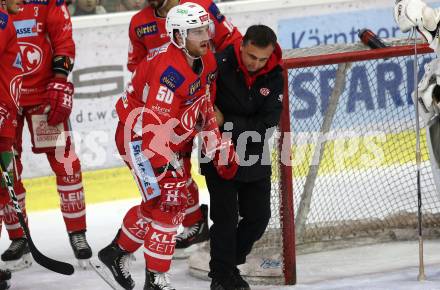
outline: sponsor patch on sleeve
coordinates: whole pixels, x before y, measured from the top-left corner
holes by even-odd
[[[200,90],[201,86],[201,79],[199,78],[189,86],[189,92],[188,92],[190,96],[194,95],[196,92]]]
[[[174,92],[181,86],[185,79],[178,71],[171,66],[169,66],[162,74],[160,78],[160,83],[164,85]]]
[[[156,21],[155,21],[153,22],[152,22],[140,25],[135,28],[135,31],[138,38],[142,38],[144,36],[148,35],[152,35],[158,33],[158,27]]]
[[[212,3],[209,7],[209,11],[214,18],[219,22],[223,22],[225,18],[225,16],[221,13],[219,9],[215,3]]]
[[[8,15],[6,13],[0,12],[0,29],[4,30],[6,28],[8,20]]]

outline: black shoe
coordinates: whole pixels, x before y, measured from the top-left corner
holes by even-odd
[[[233,272],[235,290],[249,290],[251,289],[250,286],[243,278],[240,274],[240,272],[238,268],[235,268]]]
[[[232,274],[226,275],[220,275],[211,273],[210,272],[208,276],[212,278],[210,286],[210,290],[235,290],[235,280]]]
[[[146,278],[144,288],[144,290],[177,290],[173,287],[172,287],[170,282],[169,275],[167,272],[163,273],[156,273],[146,270]]]
[[[87,259],[91,258],[92,254],[92,251],[86,239],[86,233],[85,235],[86,230],[81,230],[83,231],[80,231],[69,233],[69,238],[71,246],[73,250],[74,254],[77,259]]]
[[[129,262],[131,258],[129,253],[121,249],[114,240],[111,244],[99,251],[98,256],[99,260],[108,267],[112,274],[115,280],[125,289],[130,290],[134,288],[135,284],[129,272]]]
[[[189,227],[185,227],[183,232],[176,236],[176,244],[175,249],[184,249],[189,247],[192,245],[203,242],[209,240],[209,236],[208,213],[208,209],[207,205],[203,204],[200,207],[202,212],[203,218],[195,224]]]
[[[6,270],[0,269],[0,290],[5,290],[10,288],[10,285],[11,273],[9,270],[5,269]]]
[[[19,238],[17,239],[13,239],[10,245],[6,251],[1,255],[1,260],[6,262],[9,261],[13,261],[21,259],[22,257],[30,252],[26,238]]]

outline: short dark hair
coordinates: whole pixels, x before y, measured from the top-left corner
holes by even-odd
[[[243,45],[245,45],[249,43],[249,42],[254,45],[261,48],[264,48],[271,44],[271,45],[275,47],[277,42],[277,38],[276,35],[273,30],[269,27],[265,25],[260,24],[258,25],[253,25],[248,28],[244,36],[243,37]]]

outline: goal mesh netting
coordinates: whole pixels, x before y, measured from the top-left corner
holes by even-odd
[[[329,249],[395,240],[408,240],[417,238],[417,202],[415,110],[411,95],[414,88],[414,46],[405,45],[402,41],[387,41],[389,48],[371,50],[360,44],[330,45],[304,49],[287,50],[283,53],[286,83],[284,101],[285,106],[280,127],[281,135],[277,133],[274,154],[272,201],[272,217],[265,235],[254,247],[252,254],[257,257],[257,265],[249,266],[249,276],[260,267],[273,268],[279,267],[281,277],[262,277],[261,282],[295,284],[295,242],[297,254]],[[440,214],[440,194],[435,188],[424,127],[421,131],[421,190],[423,198],[423,218],[424,236],[439,236]],[[424,65],[434,57],[425,44],[418,44],[418,78],[422,78]],[[277,256],[282,263],[277,265]]]

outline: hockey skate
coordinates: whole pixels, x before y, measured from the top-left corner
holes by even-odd
[[[200,207],[203,215],[203,219],[199,221],[195,224],[189,227],[185,227],[183,232],[176,236],[176,245],[175,249],[174,258],[178,259],[182,259],[187,258],[194,252],[202,247],[204,242],[209,240],[208,212],[208,206],[203,204]]]
[[[10,245],[6,251],[1,255],[1,260],[5,262],[6,268],[12,271],[16,271],[24,269],[30,267],[32,264],[32,259],[29,248],[26,238],[19,238],[17,239],[13,239]]]
[[[0,290],[2,290],[9,289],[10,287],[11,272],[7,269],[0,269]]]
[[[146,270],[146,275],[145,284],[143,290],[175,290],[175,288],[171,286],[170,281],[169,274],[165,272],[166,273],[156,273]]]
[[[99,259],[91,259],[90,264],[94,270],[112,289],[123,290],[130,290],[134,288],[135,284],[129,272],[130,261],[133,259],[133,255],[123,250],[117,245],[115,239],[111,244],[99,251],[98,256]]]
[[[89,264],[88,259],[90,259],[92,255],[92,251],[86,239],[85,230],[84,230],[76,232],[70,233],[69,234],[69,240],[75,256],[78,261],[79,268],[86,269]]]

